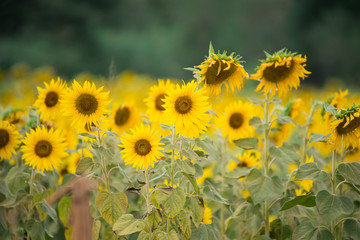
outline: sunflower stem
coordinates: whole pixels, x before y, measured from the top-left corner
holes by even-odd
[[[226,146],[227,138],[224,138],[224,141],[221,157],[222,162],[221,169],[222,182],[221,189],[221,193],[224,194],[225,186],[225,177],[224,179],[226,164]],[[220,224],[221,238],[222,240],[226,239],[225,230],[225,210],[224,205],[221,206],[220,219]]]
[[[29,193],[32,197],[33,195],[33,186],[35,179],[35,170],[36,169],[32,168],[31,177],[30,175]],[[30,202],[29,200],[29,205],[27,217],[27,221],[29,221],[32,217],[33,209],[34,205],[33,207],[33,201],[32,199],[34,198],[31,198]],[[30,240],[30,235],[31,234],[27,233],[27,240]]]
[[[305,163],[306,159],[306,153],[307,147],[309,140],[308,135],[310,127],[315,110],[317,104],[315,101],[312,106],[310,112],[310,113],[307,119],[307,122],[305,126],[304,136],[303,141],[302,158],[301,162],[304,163]]]
[[[107,171],[106,166],[105,160],[102,153],[100,152],[99,152],[100,154],[100,158],[101,166],[103,173],[104,180],[105,184],[106,190],[110,192],[109,176]],[[97,138],[99,146],[100,145],[102,145],[102,141],[101,139],[100,132],[101,131],[97,130],[98,138]]]
[[[266,126],[266,128],[264,134],[264,173],[265,177],[269,177],[269,162],[268,164],[269,156],[269,135],[270,131],[269,116],[270,95],[270,92],[266,94],[265,102],[264,115],[264,122]],[[266,236],[270,236],[270,232],[269,211],[269,199],[266,199],[265,202],[264,208],[265,228],[265,234]]]
[[[171,175],[171,187],[174,187],[174,163],[175,159],[174,161],[175,155],[175,149],[172,150],[171,167],[170,173]],[[175,126],[174,124],[172,131],[172,144],[175,145],[176,136],[175,133]]]
[[[150,188],[149,184],[150,186],[149,171],[147,170],[145,170],[146,182],[146,199],[147,209],[147,213],[149,214],[151,213],[150,198]]]
[[[336,167],[336,150],[333,150],[332,153],[332,193],[335,197],[336,195],[336,173],[335,175]],[[336,233],[336,219],[333,219],[331,223],[331,232],[335,239]]]

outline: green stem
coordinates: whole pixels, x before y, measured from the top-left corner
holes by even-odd
[[[174,187],[174,164],[175,158],[174,160],[175,156],[175,149],[172,150],[171,164],[171,168],[170,172],[171,178],[171,187]],[[173,126],[172,135],[172,144],[175,145],[176,136],[175,133],[175,125]]]
[[[336,167],[336,150],[333,150],[332,153],[332,193],[335,197],[336,195],[336,173],[335,175]],[[334,219],[331,223],[331,232],[335,239],[336,233],[336,219]]]
[[[265,132],[264,135],[264,163],[264,173],[265,177],[269,177],[269,162],[268,164],[269,156],[269,136],[270,130],[269,119],[269,115],[270,95],[270,91],[266,96],[265,100],[264,117],[264,122],[266,126]],[[265,202],[264,208],[265,228],[265,234],[266,236],[270,236],[270,232],[269,211],[269,199],[266,199]]]
[[[306,155],[307,145],[309,141],[308,135],[309,131],[309,130],[311,123],[315,110],[317,103],[313,103],[312,107],[311,108],[309,117],[307,118],[307,122],[305,127],[304,138],[303,143],[304,141],[302,152],[302,163],[305,163],[306,159]]]
[[[105,159],[104,159],[102,154],[101,153],[102,152],[98,152],[100,153],[100,157],[101,166],[103,173],[104,180],[106,189],[108,191],[110,191],[109,177],[106,167]],[[98,130],[97,129],[98,138],[97,136],[98,143],[101,147],[102,143],[102,140],[100,135],[100,131]]]
[[[29,190],[29,194],[33,197],[33,186],[35,179],[35,170],[33,167],[32,170],[30,178]],[[33,198],[32,197],[29,203],[29,205],[27,217],[27,221],[29,221],[32,217],[34,205],[33,207],[33,200],[32,200]],[[27,240],[30,240],[30,236],[28,232],[27,235]]]
[[[226,164],[226,146],[227,138],[225,138],[224,141],[221,157],[222,162],[221,171],[222,179],[221,192],[223,195],[225,188],[225,177],[224,179]],[[220,224],[221,238],[222,240],[226,239],[225,230],[225,210],[224,205],[221,206],[220,219]]]
[[[147,213],[149,214],[151,213],[150,198],[150,186],[149,171],[147,170],[145,170],[146,184],[146,199],[147,209]]]

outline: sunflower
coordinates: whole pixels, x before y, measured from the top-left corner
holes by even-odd
[[[141,169],[148,170],[149,166],[154,167],[154,163],[157,162],[157,159],[160,159],[162,155],[160,151],[164,149],[159,144],[160,139],[154,131],[149,127],[151,126],[141,124],[141,125],[131,130],[131,134],[126,134],[121,138],[121,142],[120,147],[124,148],[121,152],[126,166],[130,164],[138,171],[139,167]]]
[[[210,110],[210,106],[208,102],[208,96],[206,96],[206,91],[203,89],[196,90],[197,86],[196,81],[192,81],[187,84],[181,87],[177,85],[176,89],[169,91],[169,95],[165,97],[165,102],[164,106],[165,110],[164,118],[167,120],[167,124],[171,125],[175,124],[176,133],[179,133],[184,136],[192,138],[197,137],[206,130],[207,126],[209,126],[210,115],[206,112]]]
[[[326,102],[335,107],[336,108],[341,109],[346,107],[347,105],[347,101],[346,97],[348,94],[348,90],[346,89],[345,91],[339,90],[339,92],[335,92],[334,95],[331,96],[327,98]],[[323,108],[321,112],[321,114],[326,122],[328,123],[330,121],[334,120],[333,115],[325,110],[325,108]]]
[[[44,170],[53,171],[54,166],[56,169],[64,157],[69,155],[65,152],[66,148],[65,138],[63,138],[60,131],[52,129],[48,130],[44,127],[38,126],[35,130],[31,129],[30,133],[26,133],[26,136],[23,142],[25,145],[21,149],[23,153],[23,159],[25,160],[25,164],[37,169],[37,170],[44,173]]]
[[[260,158],[261,156],[260,152],[251,150],[246,150],[242,155],[238,155],[237,157],[237,161],[235,161],[231,160],[227,167],[229,172],[233,171],[235,168],[240,167],[245,167],[249,168],[255,166],[257,166],[257,168],[260,168],[261,166]]]
[[[77,126],[81,128],[83,127],[85,123],[89,125],[93,124],[97,125],[100,121],[102,115],[108,113],[107,107],[111,101],[108,98],[109,92],[103,92],[103,86],[96,90],[96,84],[85,81],[82,87],[75,79],[72,85],[73,89],[68,91],[64,97],[63,102],[63,111],[64,115],[72,117],[72,123]]]
[[[256,89],[256,91],[261,91],[266,94],[271,92],[271,96],[274,96],[277,90],[280,97],[284,96],[287,93],[293,88],[297,89],[300,84],[300,78],[304,79],[310,72],[305,69],[306,56],[304,57],[295,53],[283,49],[271,55],[266,52],[267,59],[261,60],[261,64],[258,68],[256,73],[251,75],[251,78],[255,80],[262,80],[259,84]]]
[[[255,135],[255,128],[249,125],[249,120],[253,117],[259,114],[259,110],[257,106],[255,106],[249,102],[243,102],[239,99],[238,101],[227,106],[224,111],[224,114],[219,116],[217,120],[216,124],[221,130],[223,136],[228,138],[231,141],[238,139],[243,138],[251,137]]]
[[[356,106],[355,105],[350,108],[343,109],[335,116],[335,120],[330,123],[330,128],[329,133],[331,133],[328,139],[333,145],[333,149],[338,149],[340,152],[349,147],[359,147],[360,129],[360,113],[359,111],[360,105]]]
[[[40,118],[43,120],[55,120],[58,118],[60,111],[61,107],[59,103],[63,98],[66,92],[66,88],[67,88],[66,84],[59,76],[56,82],[53,78],[50,83],[51,84],[44,83],[45,85],[45,89],[38,87],[39,94],[37,99],[34,104],[35,107],[38,108],[38,112],[40,113]]]
[[[127,131],[131,128],[132,128],[136,125],[141,122],[141,117],[138,111],[134,105],[134,104],[130,103],[125,103],[119,106],[115,106],[113,109],[109,119],[109,124],[112,130],[117,133],[120,134]]]
[[[211,208],[209,208],[205,203],[204,206],[204,213],[202,218],[202,222],[206,224],[211,224],[212,222],[212,212]]]
[[[10,159],[12,156],[12,154],[16,154],[15,148],[17,148],[20,142],[19,138],[21,138],[21,136],[16,129],[15,126],[6,121],[0,121],[0,162],[4,159]]]
[[[241,66],[240,56],[234,56],[235,52],[227,56],[226,52],[216,54],[210,51],[209,55],[200,65],[194,67],[201,70],[193,72],[200,75],[200,82],[204,82],[204,86],[210,96],[217,95],[218,97],[221,93],[222,84],[226,86],[228,91],[230,87],[232,93],[234,93],[236,89],[240,90],[243,86],[243,79],[249,76],[242,65]],[[210,50],[212,47],[210,44]]]

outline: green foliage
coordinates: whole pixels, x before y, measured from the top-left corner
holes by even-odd
[[[256,148],[259,140],[257,139],[259,138],[244,138],[242,139],[234,140],[235,145],[243,149],[247,150]]]
[[[270,177],[262,175],[260,171],[256,169],[253,169],[247,177],[245,181],[245,183],[250,193],[252,199],[255,204],[257,204],[262,202],[266,199],[272,196],[273,192],[273,183]]]
[[[128,235],[133,233],[142,231],[145,227],[146,225],[144,221],[142,220],[135,219],[133,215],[131,214],[125,214],[123,215],[117,219],[113,226],[113,231],[116,231],[117,235],[122,236]]]
[[[293,234],[292,238],[298,240],[327,240],[332,239],[332,235],[329,231],[325,229],[321,229],[313,226],[311,222],[310,221],[306,221],[306,222],[301,223],[295,230]]]
[[[338,168],[337,168],[339,172],[348,182],[353,183],[357,185],[360,185],[360,163],[356,162],[351,162],[353,163],[343,163],[339,164]]]
[[[307,195],[297,196],[293,198],[290,200],[285,201],[280,210],[283,211],[291,208],[297,205],[300,205],[308,207],[312,207],[316,206],[315,197],[314,195],[309,194]]]
[[[110,225],[114,225],[114,224],[119,218],[119,217],[125,213],[128,206],[128,200],[126,194],[121,192],[122,193],[110,193],[105,191],[101,191],[97,196],[96,199],[96,205],[101,215]]]

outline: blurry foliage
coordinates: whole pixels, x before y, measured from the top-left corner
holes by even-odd
[[[47,1],[43,0],[1,0],[0,5],[0,69],[7,69],[16,62],[27,62],[34,68],[47,64],[55,67],[60,75],[71,76],[78,72],[90,71],[96,74],[108,75],[108,68],[113,58],[119,72],[129,68],[140,73],[148,73],[156,77],[191,78],[191,73],[183,70],[184,67],[191,67],[200,63],[206,54],[209,41],[213,42],[218,48],[236,52],[244,57],[248,71],[252,71],[263,54],[260,49],[272,52],[285,46],[306,54],[308,58],[308,69],[312,72],[312,76],[306,82],[310,84],[320,84],[330,78],[339,78],[353,84],[359,84],[360,71],[357,66],[360,61],[360,27],[359,2],[354,0],[337,1],[333,0],[324,1],[302,0],[261,0],[247,1],[243,0],[219,1],[201,0],[197,1],[135,0],[80,0],[76,1],[64,0]]]

